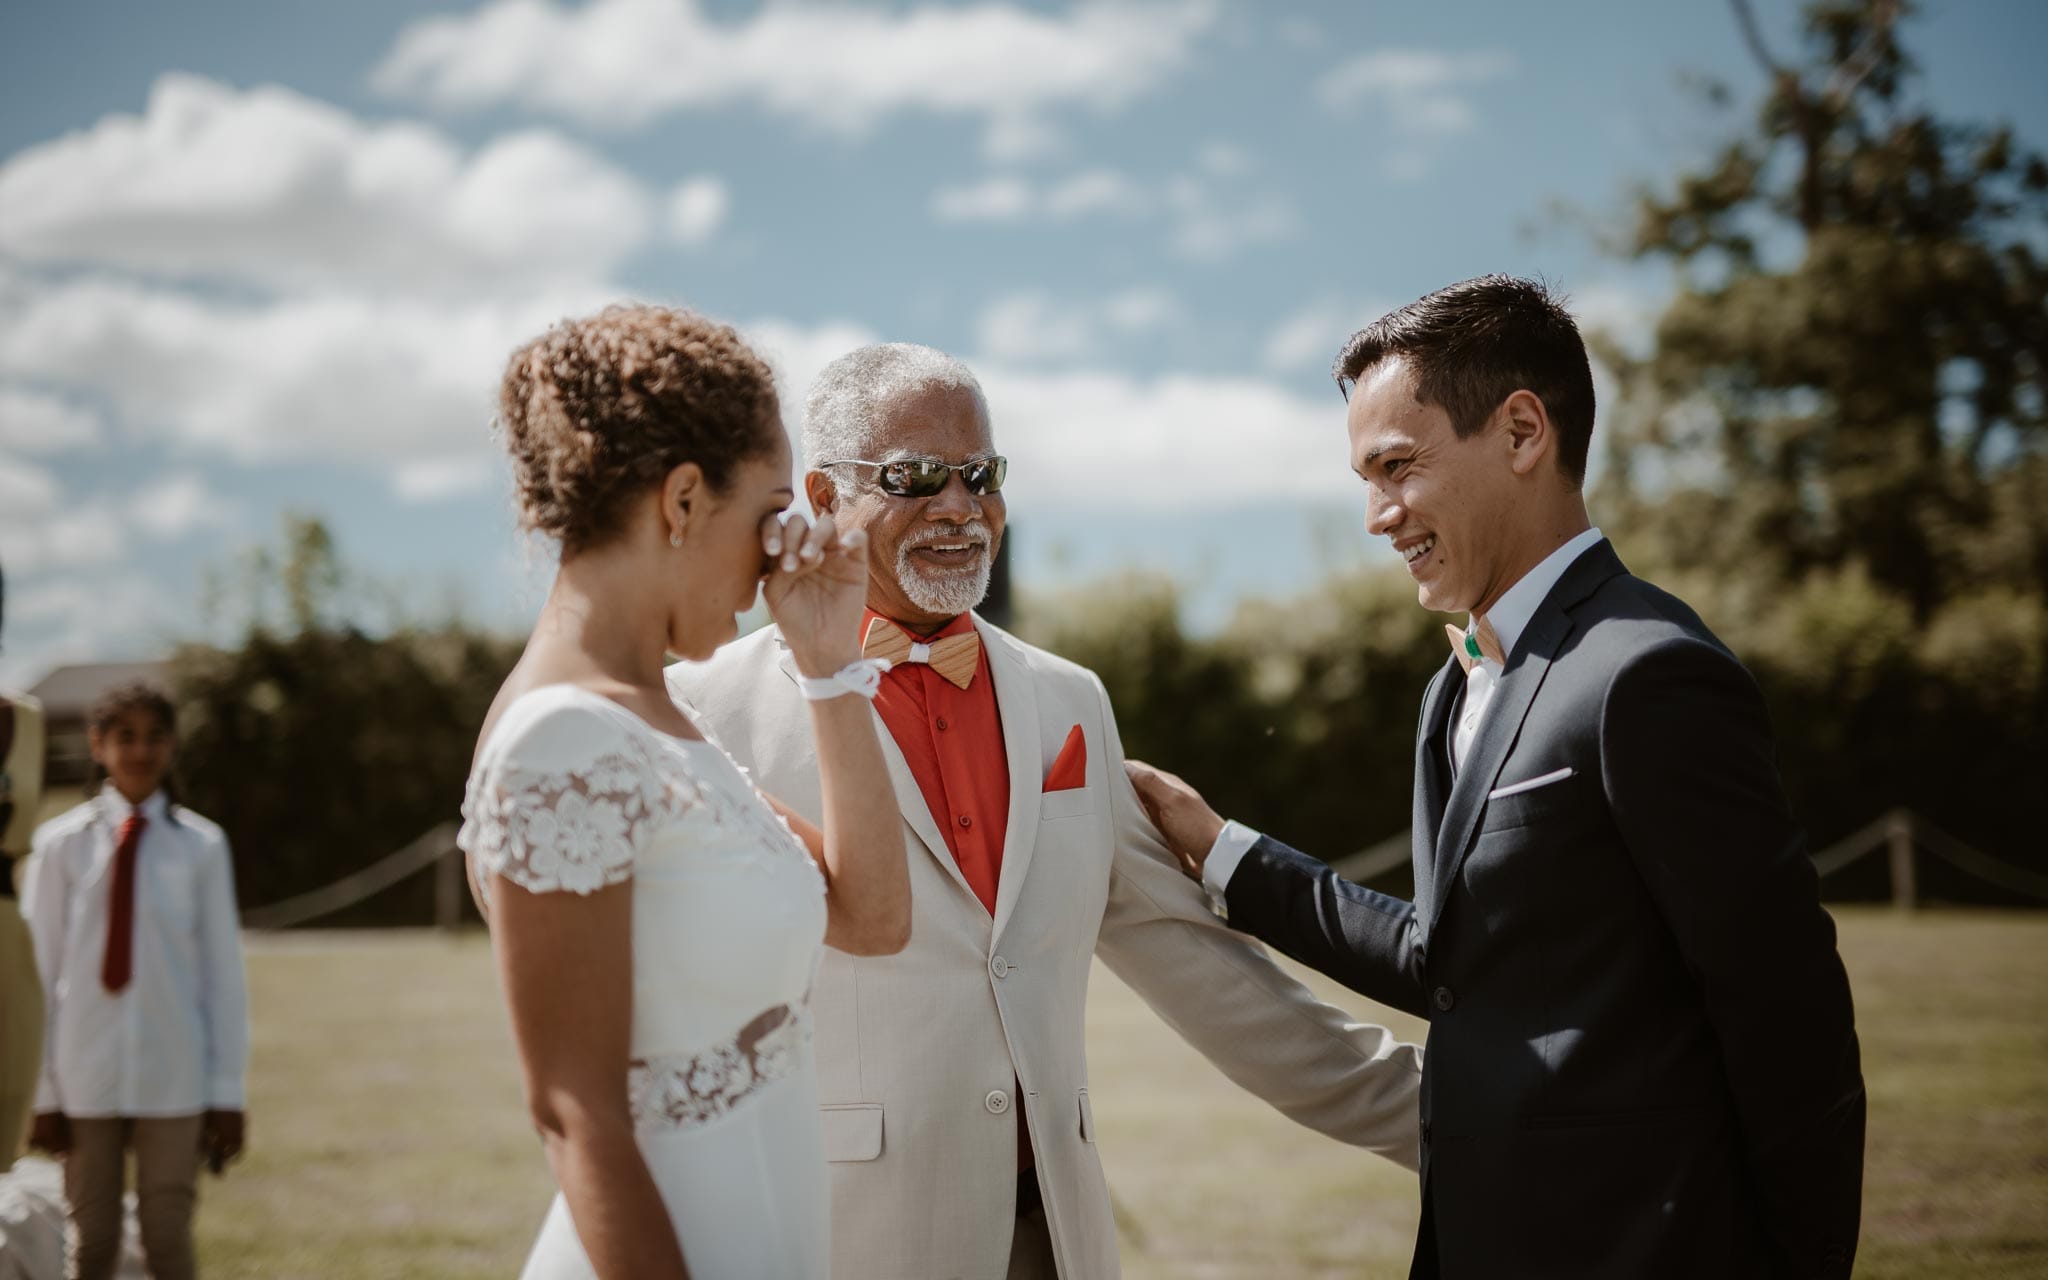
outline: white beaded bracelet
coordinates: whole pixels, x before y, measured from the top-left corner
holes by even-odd
[[[887,659],[859,659],[828,677],[815,678],[798,676],[797,685],[803,697],[811,701],[823,701],[850,693],[872,700],[878,693],[882,677],[892,666]]]

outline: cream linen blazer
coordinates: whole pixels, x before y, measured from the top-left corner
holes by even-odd
[[[1170,1025],[1232,1079],[1298,1122],[1412,1167],[1418,1159],[1421,1051],[1320,1001],[1275,965],[1258,944],[1219,922],[1145,817],[1123,770],[1123,750],[1105,690],[1093,672],[1026,644],[977,617],[995,685],[1011,777],[1010,806],[994,919],[964,881],[900,751],[876,717],[903,819],[913,893],[913,937],[897,956],[860,958],[826,949],[813,997],[824,1141],[831,1171],[834,1280],[1004,1280],[1011,1246],[1019,1137],[1014,1105],[1025,1108],[1059,1273],[1068,1280],[1099,1280],[1120,1275],[1116,1227],[1096,1145],[1082,1030],[1091,959],[1098,955]],[[668,686],[768,793],[815,821],[822,803],[809,715],[788,650],[770,628],[726,646],[711,661],[670,667]],[[1085,786],[1043,795],[1043,777],[1075,724],[1088,744]]]

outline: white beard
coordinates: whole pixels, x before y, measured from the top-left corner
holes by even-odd
[[[944,536],[927,538],[914,545],[908,540],[900,545],[895,569],[897,582],[911,603],[930,614],[951,616],[967,613],[978,605],[987,594],[993,563],[986,527],[976,522],[962,527],[984,538],[983,553],[974,568],[932,574],[912,560],[912,552],[919,546],[953,537],[950,531]]]

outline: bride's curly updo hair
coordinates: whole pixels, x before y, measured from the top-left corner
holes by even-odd
[[[499,420],[512,459],[521,527],[557,538],[566,559],[617,534],[636,492],[657,484],[678,464],[697,463],[714,492],[725,490],[737,465],[767,452],[781,426],[773,376],[767,365],[730,327],[687,311],[644,305],[615,305],[594,316],[562,322],[512,354],[501,386]]]

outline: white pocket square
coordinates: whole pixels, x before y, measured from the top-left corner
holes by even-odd
[[[1488,800],[1495,800],[1529,791],[1567,779],[1575,775],[1575,769],[1568,766],[1543,775],[1496,789],[1488,794]]]

